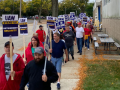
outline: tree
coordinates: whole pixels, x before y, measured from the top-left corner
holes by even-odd
[[[92,18],[93,14],[93,9],[94,3],[88,3],[85,10],[86,12],[86,13],[87,16],[91,16]]]
[[[52,0],[52,16],[57,17],[58,15],[58,0]]]

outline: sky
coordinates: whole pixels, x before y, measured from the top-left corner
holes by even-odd
[[[95,2],[95,0],[89,0],[89,4],[91,2]],[[58,0],[59,2],[64,0]]]

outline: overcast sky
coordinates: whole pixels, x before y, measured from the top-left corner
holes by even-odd
[[[89,0],[89,2],[94,2],[96,0]],[[64,0],[58,0],[59,2]]]

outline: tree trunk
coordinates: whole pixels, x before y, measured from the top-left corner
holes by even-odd
[[[43,0],[41,0],[41,2],[39,14],[39,24],[41,22],[41,18],[40,18],[42,10],[42,4]]]
[[[58,17],[58,0],[52,0],[52,16],[57,17]]]

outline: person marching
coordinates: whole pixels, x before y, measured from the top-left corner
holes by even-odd
[[[39,42],[40,40],[43,44],[43,46],[46,38],[46,34],[44,30],[43,31],[43,27],[44,26],[40,25],[38,30],[35,32],[38,33]]]
[[[12,42],[12,53],[13,57],[12,55],[13,61],[13,71],[9,71],[11,70],[10,61],[10,42],[8,42],[10,41],[6,42],[4,46],[5,54],[4,53],[0,59],[0,90],[19,90],[20,86],[19,87],[23,73],[25,66],[25,65],[22,58],[19,54],[13,52],[14,48],[14,44]],[[11,80],[11,75],[14,79],[15,80]]]
[[[24,61],[25,63],[26,64],[30,62],[30,61],[34,59],[34,52],[35,48],[41,46],[39,45],[39,41],[38,37],[34,36],[31,38],[31,45],[26,48],[25,53],[26,57]],[[23,53],[23,57],[24,59],[24,55]]]
[[[92,38],[92,31],[90,27],[90,24],[88,22],[85,29],[84,27],[85,35],[85,48],[88,48],[89,51],[89,45],[90,35]]]
[[[81,56],[82,54],[82,47],[83,43],[82,45],[83,42],[84,30],[81,24],[82,23],[78,23],[78,26],[76,28],[76,36],[77,40],[78,52],[76,53],[80,53]]]
[[[57,88],[58,89],[62,88],[60,86],[61,70],[63,57],[63,49],[65,51],[66,57],[65,61],[67,62],[68,60],[68,55],[65,43],[61,40],[60,39],[60,34],[58,33],[54,33],[54,40],[52,40],[52,49],[49,49],[49,52],[53,54],[52,55],[51,60],[53,64],[56,68],[59,78],[58,77]]]
[[[76,44],[76,39],[74,34],[71,30],[70,32],[69,26],[64,27],[66,28],[66,32],[63,33],[63,36],[65,40],[66,48],[67,46],[68,56],[68,62],[69,60],[69,52],[72,52],[71,53],[72,58],[74,61],[74,56],[73,51],[74,53],[73,49],[74,51],[73,47],[74,49],[73,43],[74,45],[74,39],[75,41],[75,46]],[[69,51],[69,50],[70,50],[71,51]]]
[[[40,41],[39,40],[40,44],[39,44],[41,48],[42,46],[44,50],[44,48],[43,43]],[[38,33],[35,33],[32,35],[38,37]],[[29,41],[28,46],[31,46],[31,42],[30,43]]]
[[[26,84],[29,82],[29,90],[51,90],[51,83],[53,83],[57,81],[58,79],[58,77],[56,69],[52,63],[48,61],[46,63],[46,71],[44,76],[44,72],[43,74],[45,62],[44,49],[41,47],[36,47],[34,53],[34,59],[27,64],[24,71],[21,81],[20,88],[19,90],[26,90],[24,89]]]

